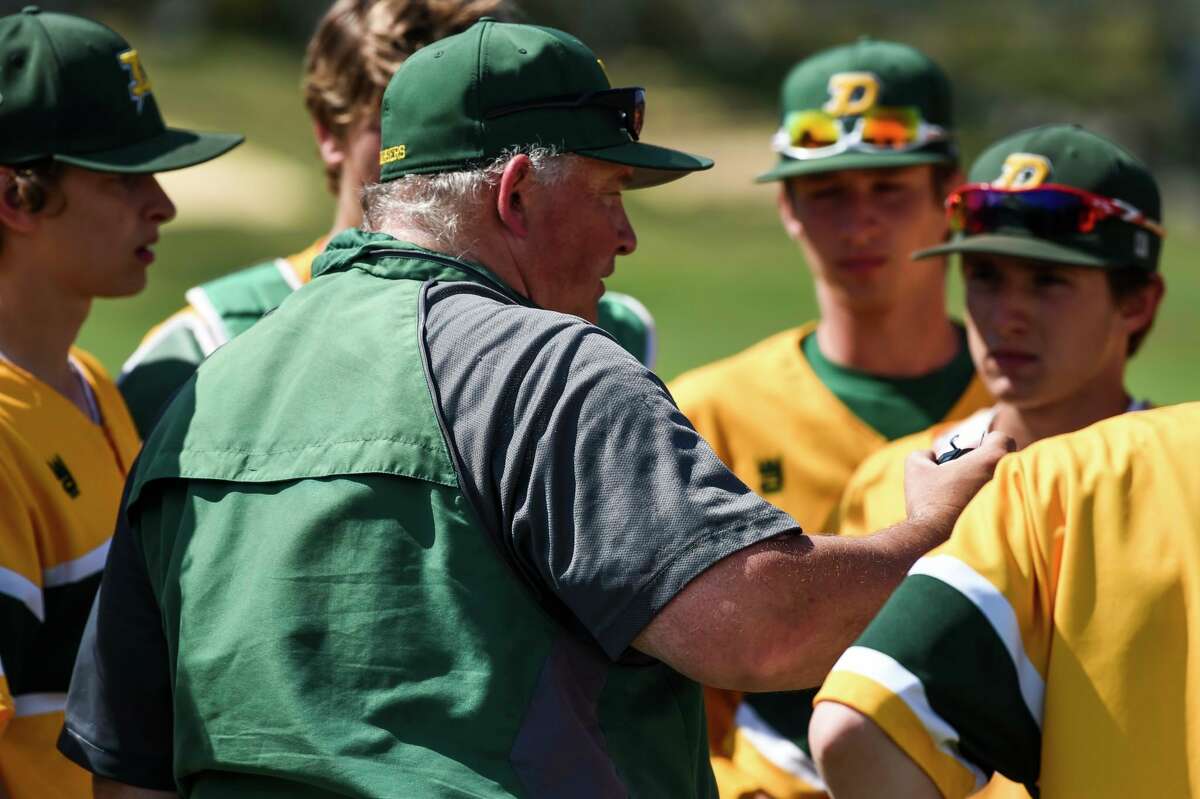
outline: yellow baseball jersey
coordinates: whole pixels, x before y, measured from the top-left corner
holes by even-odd
[[[67,689],[80,637],[100,581],[124,483],[140,444],[132,421],[113,383],[94,359],[78,349],[71,356],[93,392],[102,423],[95,424],[68,399],[20,368],[0,359],[0,611],[5,616],[0,643],[0,781],[11,799],[50,799],[91,796],[90,775],[57,752],[56,741],[61,730]]]
[[[681,375],[669,387],[678,405],[727,466],[751,488],[791,516],[808,532],[831,531],[838,503],[847,481],[862,460],[885,445],[887,440],[840,401],[812,369],[801,348],[804,338],[816,331],[816,321],[777,334],[736,355]],[[722,799],[732,799],[757,790],[779,799],[825,796],[824,787],[800,741],[784,732],[784,718],[805,729],[811,693],[757,695],[752,706],[736,692],[705,689],[712,763]],[[980,380],[974,377],[946,417],[958,420],[993,402]]]
[[[1075,433],[1046,439],[1001,460],[994,478],[966,508],[947,544],[919,561],[860,639],[838,660],[816,701],[838,701],[868,715],[928,774],[945,797],[962,797],[979,788],[992,771],[1039,790],[1042,797],[1180,797],[1200,794],[1200,576],[1200,402],[1117,416]]]

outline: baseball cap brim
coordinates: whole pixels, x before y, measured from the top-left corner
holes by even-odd
[[[54,154],[54,160],[97,171],[135,174],[171,171],[208,161],[232,149],[243,141],[244,137],[238,134],[214,133],[200,133],[167,127],[162,133],[130,145],[102,151],[68,155]]]
[[[1104,267],[1113,265],[1112,261],[1077,248],[1027,236],[995,234],[985,234],[962,238],[942,245],[917,251],[911,256],[915,260],[955,253],[977,253],[1001,255],[1080,266]]]
[[[683,177],[692,172],[710,169],[714,163],[712,159],[654,145],[637,142],[629,142],[607,147],[576,150],[576,154],[605,161],[635,167],[634,176],[626,188],[637,189],[660,185]]]
[[[943,152],[919,151],[888,154],[849,152],[824,158],[817,158],[807,160],[784,158],[774,168],[756,178],[755,182],[761,183],[781,180],[792,177],[844,170],[899,167],[943,163],[956,163],[955,156]]]

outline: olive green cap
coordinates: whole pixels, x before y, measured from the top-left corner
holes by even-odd
[[[0,18],[0,163],[19,164],[48,158],[97,171],[129,173],[150,173],[182,168],[214,158],[241,143],[243,136],[231,134],[202,134],[165,126],[139,54],[117,33],[103,25],[78,16],[41,11],[37,6],[28,6],[20,12]]]
[[[831,104],[838,106],[836,78],[864,73],[873,77],[877,88],[873,102],[864,108],[858,103],[848,103],[843,110],[860,114],[868,108],[916,107],[923,121],[953,131],[951,86],[946,76],[936,63],[916,49],[904,44],[863,38],[856,42],[818,52],[795,65],[784,80],[781,91],[781,127],[792,112],[824,109]],[[775,168],[759,176],[757,182],[775,181],[795,176],[850,169],[879,168],[957,162],[957,150],[952,137],[932,142],[918,149],[901,152],[845,152],[822,158],[796,159],[782,154]],[[848,121],[857,114],[830,111]]]
[[[1162,223],[1162,209],[1158,185],[1147,167],[1119,145],[1078,125],[1054,124],[1021,131],[991,146],[973,163],[968,176],[968,183],[984,183],[1004,187],[1034,188],[1047,184],[1064,185],[1127,203],[1155,222]],[[1112,217],[1098,221],[1091,230],[1051,239],[1042,238],[1020,225],[1020,218],[1015,214],[1009,224],[982,235],[957,234],[951,242],[914,253],[915,260],[957,252],[990,253],[1073,265],[1109,268],[1138,267],[1156,271],[1163,239],[1139,225]]]
[[[658,185],[713,166],[710,159],[633,140],[615,109],[593,106],[534,108],[492,117],[488,112],[541,100],[581,95],[612,88],[600,60],[577,38],[553,28],[503,22],[485,17],[463,32],[427,46],[410,56],[395,74],[384,93],[381,116],[381,182],[411,175],[464,170],[483,166],[513,147],[539,145],[636,168],[630,189]]]

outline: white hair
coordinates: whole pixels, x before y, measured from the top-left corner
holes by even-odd
[[[559,153],[553,146],[525,145],[508,149],[486,166],[471,170],[431,174],[411,174],[389,182],[369,184],[363,188],[362,201],[364,214],[363,229],[370,233],[396,226],[415,230],[425,235],[453,254],[460,254],[470,248],[461,238],[466,232],[464,223],[475,208],[485,190],[497,185],[506,165],[513,157],[523,154],[531,160],[536,179],[544,185],[555,185],[564,180],[572,168],[575,157]]]

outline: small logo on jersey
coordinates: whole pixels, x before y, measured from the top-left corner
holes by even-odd
[[[877,102],[880,90],[880,80],[871,72],[843,72],[832,75],[828,82],[829,100],[823,105],[823,110],[836,117],[861,115],[873,107]]]
[[[128,86],[130,99],[135,105],[140,114],[143,109],[145,96],[151,93],[152,87],[140,60],[138,52],[134,49],[129,49],[118,54],[117,58],[122,68],[128,72],[130,79]]]
[[[758,464],[760,476],[760,493],[777,493],[783,489],[783,472],[781,458],[760,460]]]
[[[1052,168],[1051,162],[1045,157],[1040,155],[1024,153],[1013,153],[1008,156],[1003,164],[1001,174],[991,185],[996,188],[1007,189],[1031,189],[1042,185],[1050,175]]]
[[[402,160],[406,158],[406,145],[399,145],[380,150],[380,166],[385,165],[397,161]]]
[[[76,481],[60,455],[56,455],[53,459],[47,462],[48,465],[54,475],[60,482],[65,492],[73,499],[78,498],[80,492]]]

